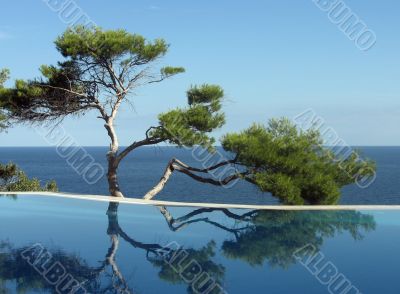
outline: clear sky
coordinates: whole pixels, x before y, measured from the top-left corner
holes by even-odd
[[[400,145],[400,36],[400,2],[396,0],[367,1],[363,0],[350,0],[344,1],[352,10],[376,35],[376,45],[364,53],[334,24],[329,20],[327,12],[321,11],[312,0],[252,0],[248,1],[208,0],[197,1],[179,0],[158,1],[140,0],[88,1],[76,0],[77,4],[99,25],[106,29],[123,28],[151,39],[158,37],[165,38],[171,45],[169,55],[162,62],[166,64],[185,67],[187,72],[168,81],[139,90],[134,100],[134,108],[124,110],[117,122],[118,132],[123,146],[136,139],[141,139],[147,127],[155,123],[157,113],[186,104],[185,91],[191,84],[216,83],[224,88],[227,96],[224,105],[227,116],[227,126],[215,133],[217,137],[224,133],[246,128],[253,122],[266,122],[269,118],[283,116],[293,117],[310,107],[350,145]],[[7,67],[12,71],[12,79],[38,77],[38,67],[43,64],[53,64],[62,59],[53,46],[54,39],[66,29],[67,25],[41,0],[7,0],[0,3],[0,68]],[[92,114],[82,118],[65,120],[64,127],[79,144],[87,146],[108,145],[108,138],[100,120]],[[0,146],[47,146],[45,140],[29,127],[13,127],[5,134],[1,134]]]

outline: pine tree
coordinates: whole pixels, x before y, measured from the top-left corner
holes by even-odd
[[[198,145],[210,152],[215,151],[214,145],[215,141],[211,133],[225,124],[225,114],[221,111],[224,92],[220,86],[207,84],[191,87],[187,92],[187,106],[161,113],[158,117],[158,125],[150,126],[142,139],[136,140],[124,149],[120,148],[118,135],[114,123],[120,109],[134,101],[132,93],[139,87],[161,82],[185,71],[182,67],[164,66],[155,70],[159,60],[167,53],[169,46],[163,38],[149,41],[142,36],[122,30],[106,30],[79,26],[67,30],[56,40],[55,46],[65,59],[54,66],[41,66],[42,78],[27,81],[17,80],[14,87],[1,90],[0,99],[6,108],[9,121],[20,122],[38,123],[46,121],[60,122],[64,117],[74,115],[78,116],[90,111],[96,111],[103,122],[110,141],[110,147],[107,154],[109,191],[112,196],[123,197],[118,181],[118,169],[121,161],[129,154],[138,148],[165,142],[179,146],[193,147]],[[237,180],[244,180],[257,186],[261,191],[269,192],[283,203],[290,204],[334,204],[339,200],[341,187],[355,182],[361,177],[373,176],[375,168],[374,163],[369,161],[360,161],[356,151],[346,159],[324,147],[321,136],[316,130],[300,131],[287,119],[272,119],[267,126],[255,124],[243,132],[228,134],[222,138],[222,147],[233,157],[206,168],[192,167],[175,158],[171,159],[160,181],[143,197],[150,200],[162,190],[173,172],[183,173],[197,181],[214,185],[223,186]],[[227,166],[233,166],[235,171],[224,178],[216,180],[210,177],[211,172]]]

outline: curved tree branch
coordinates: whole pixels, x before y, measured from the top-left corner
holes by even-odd
[[[161,128],[163,127],[159,126],[157,127],[150,127],[146,132],[146,138],[140,141],[136,141],[134,142],[123,150],[117,157],[117,163],[118,163],[126,157],[129,153],[135,149],[143,146],[154,145],[158,144],[165,141],[165,139],[153,137],[149,136],[149,132],[154,129]]]
[[[173,172],[176,171],[185,174],[195,180],[200,182],[205,183],[211,184],[217,186],[224,186],[235,180],[240,179],[246,179],[250,181],[251,179],[247,177],[249,174],[247,171],[243,172],[237,172],[220,180],[216,180],[212,178],[206,178],[198,175],[192,172],[207,173],[212,170],[216,169],[220,167],[234,163],[235,159],[233,160],[224,161],[208,168],[203,169],[193,168],[178,160],[174,158],[168,163],[163,175],[157,184],[149,191],[146,194],[143,198],[147,200],[151,199],[160,192],[161,192],[165,185],[168,181]]]

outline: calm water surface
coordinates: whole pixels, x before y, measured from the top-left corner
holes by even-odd
[[[323,274],[315,274],[329,266],[335,269],[332,279],[345,276],[348,287],[363,293],[400,293],[398,274],[400,269],[400,211],[275,211],[178,208],[115,204],[50,197],[19,196],[15,199],[2,196],[0,200],[0,293],[53,293],[64,286],[64,293],[69,293],[70,289],[65,281],[76,281],[81,283],[80,293],[147,293],[195,293],[199,290],[210,293],[328,293],[330,283]]]

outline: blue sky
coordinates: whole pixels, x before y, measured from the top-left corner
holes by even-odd
[[[175,107],[186,105],[185,91],[191,84],[214,83],[221,85],[226,93],[224,108],[227,115],[227,125],[214,134],[218,137],[224,133],[244,129],[254,122],[266,122],[269,118],[282,116],[293,117],[307,109],[311,108],[324,119],[327,127],[332,127],[346,143],[353,145],[400,145],[400,58],[399,19],[400,2],[393,0],[370,1],[354,0],[344,1],[352,10],[377,36],[376,45],[366,52],[360,51],[352,41],[329,20],[327,12],[321,11],[312,0],[240,1],[215,0],[191,1],[186,0],[152,1],[143,0],[87,1],[75,1],[96,23],[106,29],[123,28],[150,38],[163,37],[171,44],[170,51],[163,63],[186,68],[187,72],[161,84],[140,89],[134,99],[134,109],[128,107],[122,112],[117,124],[121,144],[125,145],[136,139],[141,139],[147,127],[155,123],[157,114]],[[9,1],[1,2],[0,17],[0,68],[7,67],[12,71],[12,79],[37,77],[39,65],[56,63],[61,57],[53,46],[54,39],[66,29],[67,25],[41,0]],[[87,146],[108,145],[108,138],[100,120],[94,114],[78,119],[69,119],[64,122],[64,127],[79,144]],[[7,134],[1,134],[0,146],[47,146],[46,142],[32,128],[20,126],[10,129]]]

